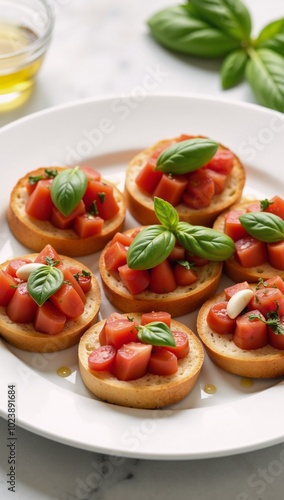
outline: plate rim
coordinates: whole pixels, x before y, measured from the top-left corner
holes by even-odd
[[[284,430],[281,435],[274,432],[272,435],[263,437],[261,441],[252,443],[248,440],[246,444],[236,443],[233,449],[225,446],[221,447],[217,450],[213,449],[199,452],[187,452],[162,454],[147,450],[147,448],[138,450],[132,450],[126,447],[119,449],[112,449],[109,444],[108,447],[84,444],[75,439],[68,439],[66,436],[61,438],[52,431],[41,428],[34,429],[31,423],[22,419],[20,426],[32,432],[64,444],[91,451],[96,451],[104,453],[117,454],[127,457],[153,459],[176,459],[180,460],[185,459],[208,458],[236,454],[254,450],[282,442],[284,437]],[[105,104],[122,97],[118,94],[109,95],[109,94],[74,101],[56,105],[30,114],[3,126],[0,130],[0,139],[7,132],[25,125],[25,123],[35,121],[40,117],[51,115],[68,110],[88,105],[94,105],[98,102]],[[190,100],[194,99],[203,102],[210,102],[216,104],[221,103],[228,106],[240,109],[249,110],[270,116],[279,116],[283,118],[282,114],[254,103],[240,102],[219,97],[209,96],[200,94],[171,92],[148,93],[147,94],[146,99],[155,99],[176,98]],[[0,361],[4,351],[8,352],[14,360],[15,357],[6,347],[4,343],[0,340]],[[0,415],[5,418],[4,400],[0,399]],[[272,392],[281,393],[283,383],[281,382],[274,387]],[[226,410],[233,403],[224,403]],[[199,409],[191,409],[182,411],[193,412]],[[158,422],[163,429],[163,420]],[[255,398],[256,394],[245,399]],[[75,394],[72,395],[81,398],[82,396]],[[5,382],[9,380],[5,374]],[[64,389],[54,391],[60,393]],[[11,366],[15,365],[11,361]]]

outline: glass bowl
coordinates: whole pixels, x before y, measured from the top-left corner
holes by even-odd
[[[35,81],[36,76],[40,68],[51,39],[54,23],[54,14],[50,5],[47,0],[0,0],[0,111],[9,109],[24,102],[30,94]]]

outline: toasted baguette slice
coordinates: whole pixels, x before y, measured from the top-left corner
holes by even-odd
[[[179,220],[188,222],[195,225],[211,226],[218,215],[224,210],[234,203],[238,202],[241,196],[245,182],[245,169],[238,157],[234,155],[234,165],[223,192],[219,195],[215,195],[209,207],[195,210],[182,203],[175,207],[179,215]],[[170,140],[162,140],[151,147],[138,153],[131,161],[126,169],[125,188],[124,193],[127,206],[130,212],[133,216],[140,224],[145,225],[157,224],[158,220],[155,214],[154,209],[153,197],[141,191],[138,187],[135,181],[138,174],[149,158],[155,150],[167,144]],[[218,149],[228,149],[220,144]]]
[[[126,312],[130,310],[137,312],[150,312],[153,310],[162,310],[170,313],[172,317],[181,316],[195,310],[217,291],[220,280],[223,266],[222,262],[211,262],[202,267],[196,267],[195,270],[198,275],[198,280],[190,286],[178,286],[175,291],[169,293],[159,294],[146,290],[133,296],[127,289],[120,279],[106,269],[105,262],[105,254],[110,242],[101,253],[99,260],[99,270],[104,291],[107,298],[115,307],[121,311]],[[124,232],[132,234],[133,229]]]
[[[66,349],[78,343],[81,336],[92,324],[96,322],[101,302],[100,288],[96,278],[86,266],[71,258],[63,256],[59,256],[67,267],[74,266],[91,273],[92,277],[92,286],[90,291],[86,293],[86,300],[84,313],[80,317],[73,319],[68,319],[65,324],[64,329],[59,334],[51,335],[40,333],[35,330],[32,323],[18,324],[12,322],[5,312],[5,307],[0,307],[0,335],[10,344],[17,348],[32,352],[54,352]],[[23,258],[34,260],[38,254],[28,254]],[[9,261],[0,265],[0,270],[5,269]]]
[[[253,350],[243,350],[236,346],[232,339],[232,335],[220,334],[216,333],[210,329],[207,323],[207,317],[210,307],[217,302],[225,300],[225,294],[223,292],[208,300],[200,309],[197,319],[197,332],[209,356],[216,365],[228,372],[241,376],[251,378],[274,378],[284,375],[284,351],[276,349],[269,345]]]
[[[267,279],[277,275],[281,276],[282,279],[284,279],[284,271],[275,268],[271,266],[268,262],[263,264],[260,266],[248,267],[244,267],[236,261],[234,254],[231,258],[224,262],[224,270],[227,275],[231,279],[236,282],[247,281],[250,283],[256,283],[260,279]],[[227,210],[218,216],[216,220],[213,225],[213,228],[221,232],[224,232],[225,222],[225,217],[227,213],[231,210],[237,210],[251,205],[252,201],[244,201],[231,207]]]
[[[88,357],[92,351],[100,346],[99,337],[104,321],[102,321],[91,327],[82,337],[79,344],[79,366],[81,377],[88,388],[98,397],[107,402],[123,406],[138,408],[157,408],[176,403],[185,397],[193,388],[199,375],[204,359],[204,354],[202,345],[194,333],[187,327],[179,322],[172,320],[170,327],[184,331],[188,336],[190,351],[188,355],[178,361],[178,370],[174,375],[168,376],[163,376],[148,374],[136,380],[130,381],[121,381],[107,372],[97,372],[91,370],[88,365]],[[128,316],[133,317],[135,321],[140,321],[141,313],[128,313]]]
[[[28,197],[26,186],[29,176],[38,176],[44,173],[45,168],[40,168],[30,172],[20,179],[14,187],[10,197],[10,203],[7,212],[7,217],[10,228],[17,240],[27,247],[35,251],[40,251],[46,244],[50,244],[55,248],[58,253],[73,257],[87,255],[94,253],[102,249],[115,233],[121,229],[124,222],[126,211],[123,194],[118,189],[114,187],[114,193],[116,201],[119,206],[119,213],[113,218],[104,222],[103,231],[98,235],[85,238],[80,238],[73,229],[58,229],[50,221],[41,221],[28,216],[25,211],[25,207]],[[60,172],[64,168],[55,167]]]

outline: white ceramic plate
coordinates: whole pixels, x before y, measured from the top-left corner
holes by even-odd
[[[97,401],[83,384],[78,371],[76,347],[55,354],[32,354],[17,350],[1,341],[0,350],[1,382],[0,409],[2,417],[7,416],[7,386],[15,383],[18,425],[50,439],[84,449],[130,457],[169,459],[204,458],[240,453],[281,442],[284,436],[284,405],[279,403],[283,398],[283,382],[279,380],[269,381],[254,381],[253,387],[243,387],[241,378],[220,371],[207,357],[199,380],[193,392],[179,404],[163,410],[143,410],[127,409]],[[38,113],[3,128],[0,133],[1,168],[0,227],[0,261],[29,252],[14,239],[9,231],[5,217],[10,191],[18,178],[34,167],[89,162],[123,187],[123,170],[134,152],[164,138],[186,133],[207,135],[231,148],[247,166],[246,195],[268,197],[278,194],[283,195],[284,120],[282,115],[257,106],[232,103],[199,96],[153,95],[106,98],[80,102]],[[81,259],[97,273],[98,255]],[[59,377],[56,370],[63,366],[71,367],[72,374],[66,378]],[[113,309],[104,296],[100,315],[104,317]],[[195,329],[196,312],[180,319]],[[209,394],[204,390],[205,384],[213,384],[218,389],[215,394]],[[139,225],[128,216],[126,227]],[[221,286],[229,283],[225,278]]]

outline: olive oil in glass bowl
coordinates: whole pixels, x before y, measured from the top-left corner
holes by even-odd
[[[0,0],[0,112],[9,110],[21,104],[26,101],[30,94],[34,84],[36,76],[40,68],[50,41],[54,24],[54,16],[49,3],[45,0]]]

